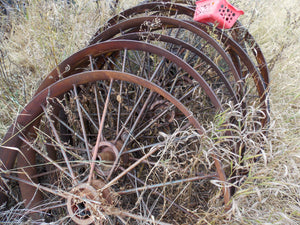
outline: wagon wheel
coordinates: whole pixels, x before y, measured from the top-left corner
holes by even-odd
[[[268,126],[269,118],[268,84],[269,80],[267,66],[263,54],[254,39],[245,28],[237,24],[233,29],[227,32],[223,30],[216,29],[210,26],[188,20],[186,20],[186,16],[193,17],[194,11],[192,8],[177,4],[171,3],[146,3],[126,10],[108,21],[108,27],[105,27],[99,30],[93,38],[91,43],[94,43],[98,40],[110,38],[110,34],[116,35],[119,29],[123,35],[117,38],[127,38],[131,35],[129,33],[124,35],[124,33],[135,31],[134,26],[139,27],[139,24],[133,24],[141,17],[150,19],[142,16],[149,15],[153,16],[154,20],[158,18],[161,19],[160,15],[167,16],[172,16],[177,19],[179,18],[195,26],[218,40],[224,49],[230,56],[241,78],[245,84],[242,92],[240,92],[240,99],[243,99],[242,108],[244,108],[241,113],[239,120],[243,117],[247,118],[249,115],[248,109],[251,112],[254,106],[256,109],[257,116],[252,118],[257,130],[264,129]],[[245,51],[246,47],[245,46],[247,43],[250,48],[250,53],[252,52],[257,63],[257,65],[255,65]],[[176,26],[169,24],[170,28],[170,32],[164,32],[170,35],[172,29],[177,37],[178,33],[176,30]],[[243,155],[245,150],[244,147],[240,147],[244,150],[240,153]],[[156,28],[154,26],[151,33],[154,33]],[[197,40],[197,38],[191,38],[188,40]],[[237,86],[236,83],[232,83],[231,86]],[[224,102],[229,102],[227,97]],[[184,25],[182,29],[187,29]],[[231,80],[237,81],[236,78]],[[240,45],[241,45],[245,48],[243,49]],[[242,129],[248,129],[247,127]],[[235,39],[238,43],[234,41]]]
[[[125,40],[119,41],[113,41],[100,43],[89,47],[73,55],[60,64],[58,68],[48,75],[44,82],[41,85],[41,89],[60,77],[58,71],[61,71],[61,76],[68,76],[79,71],[90,70],[94,68],[107,69],[116,69],[141,76],[154,82],[169,92],[181,101],[183,99],[190,99],[186,103],[186,107],[193,112],[196,118],[202,123],[204,127],[214,120],[215,115],[222,109],[221,103],[226,103],[226,98],[220,98],[227,93],[221,85],[218,89],[212,86],[215,83],[208,83],[210,78],[213,79],[218,75],[217,68],[214,64],[203,56],[199,60],[199,64],[203,64],[202,71],[198,68],[199,73],[192,69],[189,65],[173,54],[160,48],[149,44],[133,41]],[[231,151],[236,152],[234,146]],[[202,55],[197,51],[198,57]],[[66,67],[70,70],[63,71]],[[201,77],[206,77],[207,82]],[[214,95],[217,90],[219,95]],[[232,173],[228,171],[228,176]],[[210,67],[212,70],[206,69]],[[169,41],[172,39],[169,37]],[[229,96],[230,98],[235,96]]]
[[[238,86],[238,91],[240,97],[250,102],[255,102],[258,98],[263,106],[264,114],[267,115],[267,107],[265,102],[266,96],[266,90],[262,78],[249,58],[236,42],[231,41],[231,53],[235,56],[240,56],[235,58],[234,59],[235,65],[223,48],[211,37],[199,28],[194,26],[189,22],[185,22],[177,19],[158,16],[154,17],[140,17],[129,19],[108,28],[96,36],[91,43],[107,40],[115,36],[126,33],[139,31],[140,32],[145,30],[160,34],[166,34],[181,40],[195,46],[206,54],[211,60],[215,62],[218,66],[226,75],[232,86]],[[246,90],[243,90],[243,82],[247,82]],[[250,93],[246,99],[244,95],[244,92]],[[226,38],[220,38],[226,43]],[[267,121],[263,121],[264,124]],[[240,72],[238,73],[237,68]]]
[[[175,18],[186,20],[187,16],[189,18],[188,22],[195,24],[204,31],[216,38],[222,42],[227,46],[231,46],[233,40],[234,40],[247,51],[248,54],[253,56],[257,63],[256,66],[260,70],[263,80],[264,85],[268,88],[269,82],[269,74],[266,61],[262,52],[259,46],[253,37],[245,27],[238,21],[232,29],[228,30],[223,30],[217,29],[209,25],[204,24],[190,21],[194,15],[195,7],[194,3],[189,1],[178,1],[172,2],[165,0],[167,1],[162,1],[148,2],[128,9],[111,18],[107,23],[107,25],[99,28],[92,39],[91,44],[97,35],[98,35],[110,26],[114,25],[128,19],[129,18],[145,16],[145,15],[174,17]],[[239,52],[235,52],[235,54],[239,55]],[[177,4],[179,3],[187,3],[185,4]],[[234,38],[232,41],[230,37]]]
[[[203,116],[202,120],[210,121],[218,111],[222,110],[221,102],[213,90],[199,73],[177,56],[161,48],[148,44],[135,41],[125,40],[116,40],[102,43],[91,46],[76,53],[64,61],[54,70],[49,74],[39,88],[38,92],[42,90],[62,76],[66,77],[80,71],[86,71],[96,69],[105,69],[118,70],[122,72],[126,72],[140,76],[157,84],[169,92],[178,99],[189,98],[191,102],[186,106],[193,112],[198,113],[199,116]],[[204,68],[203,76],[208,70]]]
[[[179,39],[183,40],[199,48],[211,58],[226,75],[227,78],[230,82],[230,86],[235,87],[238,96],[242,99],[241,106],[242,110],[235,108],[241,113],[241,117],[248,114],[248,107],[251,108],[256,107],[257,117],[253,117],[257,124],[261,124],[256,129],[261,129],[268,123],[269,117],[267,96],[267,92],[265,88],[264,83],[259,73],[249,58],[239,46],[239,45],[233,42],[231,46],[234,51],[239,52],[240,58],[235,58],[235,66],[226,53],[213,39],[200,29],[190,24],[172,18],[160,17],[139,17],[137,18],[129,19],[113,26],[107,29],[97,36],[94,41],[106,40],[120,34],[134,32],[138,30],[142,31],[146,20],[148,24],[154,24],[152,28],[151,27],[153,33],[158,32],[157,36],[165,33],[170,36],[174,36]],[[226,93],[220,89],[216,89],[215,93],[219,92],[221,95]],[[219,79],[215,79],[212,81],[218,84],[223,82]],[[236,66],[240,65],[241,62],[242,67],[238,67],[241,73],[237,73]],[[224,98],[222,103],[229,103],[228,98]],[[239,106],[241,105],[235,105],[234,107]],[[223,97],[217,96],[221,99]]]
[[[217,40],[231,57],[234,64],[241,77],[246,84],[245,86],[244,94],[241,93],[243,99],[248,102],[245,104],[251,106],[254,104],[262,110],[262,114],[259,116],[261,118],[262,127],[267,126],[269,119],[269,108],[268,93],[269,75],[266,62],[261,50],[250,33],[238,22],[236,24],[233,29],[227,31],[225,30],[215,29],[214,27],[185,19],[188,17],[192,18],[194,13],[194,8],[190,5],[177,4],[173,2],[171,3],[166,1],[164,2],[146,3],[126,10],[113,17],[107,22],[108,26],[104,26],[98,30],[90,42],[91,43],[95,43],[104,31],[113,29],[112,26],[114,25],[124,32],[126,27],[126,23],[121,26],[116,23],[121,23],[131,18],[135,18],[152,15],[156,17],[161,15],[181,19],[188,23],[193,24]],[[245,51],[247,50],[251,56],[252,55],[257,64],[255,65]]]
[[[201,211],[207,207],[205,203],[210,198],[214,188],[209,181],[216,178],[225,183],[224,172],[217,158],[203,156],[204,150],[200,148],[203,130],[198,121],[182,103],[158,86],[144,79],[125,73],[110,71],[95,71],[74,75],[57,82],[40,92],[25,108],[17,119],[9,147],[21,148],[22,154],[19,154],[17,167],[4,174],[4,178],[19,182],[23,199],[32,212],[39,213],[48,221],[55,221],[63,223],[73,221],[79,224],[89,224],[95,222],[107,224],[135,224],[141,222],[160,224],[177,223],[195,223]],[[67,116],[65,122],[56,116],[53,110],[58,108],[64,111]],[[56,149],[56,157],[48,157],[46,145]],[[229,200],[228,189],[223,187],[224,200],[227,204]],[[32,121],[39,121],[34,128],[35,133],[30,133]],[[54,167],[50,171],[45,168],[50,164]],[[1,159],[5,158],[4,151],[1,151]],[[188,197],[191,201],[182,203]],[[213,161],[216,166],[209,166]],[[52,131],[48,134],[47,127]],[[8,161],[15,161],[9,157]],[[146,93],[141,97],[142,92]]]

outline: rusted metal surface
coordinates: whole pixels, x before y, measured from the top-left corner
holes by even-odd
[[[123,34],[124,33],[135,31],[143,31],[142,27],[147,20],[150,24],[154,24],[153,30],[157,29],[161,29],[174,28],[182,29],[186,32],[190,32],[197,35],[200,38],[206,41],[210,45],[223,57],[224,61],[229,65],[230,71],[233,75],[237,82],[240,78],[230,58],[226,53],[224,49],[211,37],[208,34],[189,23],[183,22],[185,21],[167,17],[157,16],[155,17],[140,17],[127,20],[110,27],[95,37],[90,43],[94,44],[98,42],[106,41],[112,38],[117,35],[119,35],[121,30]]]
[[[126,10],[113,17],[109,20],[105,26],[99,28],[90,42],[93,43],[97,35],[98,35],[109,27],[115,24],[132,17],[154,13],[154,15],[165,15],[177,17],[180,15],[184,15],[193,18],[195,8],[190,1],[176,1],[171,3],[167,1],[157,1],[153,2],[148,2]],[[202,28],[205,32],[217,34],[216,35],[221,38],[223,34],[226,41],[231,38],[227,34],[231,34],[234,39],[239,45],[244,46],[245,41],[248,44],[252,52],[255,57],[258,64],[257,65],[264,79],[265,85],[267,88],[269,84],[269,74],[267,65],[266,61],[258,44],[253,37],[245,27],[237,20],[235,27],[229,31],[217,29],[211,26],[204,24],[198,23],[198,26]],[[177,4],[182,3],[184,4]]]
[[[88,224],[110,220],[119,221],[135,221],[168,224],[169,219],[155,220],[144,217],[137,209],[141,207],[151,215],[151,207],[140,197],[146,193],[153,203],[157,197],[168,203],[176,215],[189,215],[195,224],[199,216],[194,212],[195,206],[182,206],[175,202],[177,197],[172,196],[172,191],[163,192],[163,190],[183,184],[194,185],[194,198],[199,199],[203,192],[197,189],[207,187],[211,179],[218,179],[222,186],[224,204],[229,208],[230,197],[235,189],[229,185],[238,181],[238,170],[231,174],[225,173],[221,160],[215,152],[211,154],[215,169],[201,169],[195,172],[183,172],[189,165],[188,160],[195,158],[194,149],[180,154],[186,156],[185,163],[181,162],[185,167],[172,169],[167,172],[177,174],[176,179],[162,182],[156,178],[165,167],[157,162],[166,154],[163,148],[167,141],[159,141],[162,134],[175,135],[178,130],[187,132],[193,129],[200,135],[205,135],[205,123],[213,120],[215,115],[227,109],[227,103],[232,102],[241,115],[247,114],[247,107],[258,101],[260,113],[257,117],[263,127],[267,126],[269,118],[268,92],[269,78],[267,66],[263,54],[251,34],[238,22],[233,29],[226,31],[186,19],[193,17],[194,8],[189,1],[178,1],[171,3],[167,1],[156,1],[142,4],[122,12],[111,19],[96,32],[89,45],[61,62],[46,78],[38,88],[36,94],[19,115],[4,137],[0,150],[2,177],[19,183],[20,190],[25,206],[40,213],[49,212],[54,214],[62,209],[76,224]],[[243,157],[244,147],[241,153],[236,149],[241,145],[232,143],[232,152]],[[0,192],[1,203],[6,201],[6,196]],[[1,186],[4,190],[8,187],[0,180]],[[253,54],[257,62],[252,61],[249,54]],[[189,141],[190,137],[186,137],[178,142]],[[230,120],[223,123],[236,122],[233,116]],[[253,52],[247,52],[247,44]],[[208,182],[203,187],[200,182]],[[158,209],[163,205],[152,206]],[[231,130],[226,135],[232,136]],[[162,158],[166,163],[168,158]]]
[[[67,206],[68,212],[73,221],[79,224],[87,225],[99,220],[105,221],[106,208],[111,208],[114,204],[109,188],[104,190],[99,194],[99,190],[106,184],[101,180],[93,180],[91,185],[83,183],[75,187],[70,191],[73,194],[67,197]],[[97,218],[97,220],[93,214],[93,210],[96,208],[93,205],[93,201],[97,202],[101,202],[101,205],[98,210],[99,210],[103,213],[103,217]],[[80,199],[88,199],[84,202]]]
[[[212,38],[207,34],[213,31],[206,29],[206,33],[203,30],[210,27],[194,22],[185,22],[177,19],[158,16],[154,17],[139,17],[131,19],[126,20],[115,25],[107,28],[103,32],[98,34],[91,42],[91,44],[101,41],[106,41],[111,38],[117,35],[122,31],[122,33],[132,32],[141,30],[141,28],[146,21],[155,24],[158,20],[160,24],[158,27],[153,28],[153,30],[157,29],[178,28],[197,34],[197,36],[202,38],[210,44],[222,57],[229,67],[232,74],[236,82],[236,83],[240,85],[240,91],[244,90],[243,89],[243,83],[246,76],[242,72],[238,73],[238,69],[240,69],[240,65],[235,65],[231,59],[224,50],[227,49],[229,49],[238,57],[237,60],[244,64],[242,65],[247,68],[247,74],[250,74],[254,81],[262,106],[262,110],[264,115],[262,121],[263,125],[266,125],[268,121],[269,110],[268,106],[267,93],[267,88],[264,83],[266,83],[260,73],[247,54],[234,40],[230,39],[227,35],[220,32],[215,32],[223,43],[226,43],[223,49],[220,45]],[[240,95],[243,96],[243,92],[240,93]],[[260,56],[257,60],[261,60]]]
[[[206,81],[202,78],[200,74],[195,71],[191,66],[175,55],[159,47],[149,44],[135,41],[127,40],[115,40],[113,41],[109,41],[90,46],[76,53],[65,60],[55,69],[48,75],[40,86],[37,92],[38,93],[45,88],[59,79],[60,73],[64,77],[66,77],[77,72],[81,68],[86,67],[90,62],[89,56],[92,56],[93,58],[97,58],[97,56],[106,54],[110,55],[114,52],[122,50],[134,50],[143,51],[155,54],[163,57],[169,60],[182,69],[197,81],[211,100],[212,103],[218,111],[222,109],[221,104],[219,100],[212,89],[208,85]]]

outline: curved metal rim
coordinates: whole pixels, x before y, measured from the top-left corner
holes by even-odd
[[[258,94],[260,98],[261,108],[265,116],[265,118],[263,118],[261,122],[262,122],[263,126],[267,125],[269,121],[269,114],[270,108],[268,96],[268,88],[266,84],[264,76],[262,77],[261,73],[259,72],[257,68],[242,47],[234,40],[229,37],[224,32],[223,34],[219,32],[216,34],[218,34],[222,42],[232,50],[233,50],[235,54],[239,57],[247,68],[250,74],[251,74],[257,88]],[[203,24],[198,23],[189,21],[191,23],[203,30],[209,27],[209,26],[204,27]],[[257,60],[261,60],[262,54],[261,57],[256,58]],[[210,31],[207,29],[207,33],[208,32]]]
[[[149,20],[158,19],[165,25],[170,25],[176,27],[184,28],[200,36],[205,38],[222,56],[229,66],[234,77],[236,81],[240,85],[242,85],[241,78],[234,65],[232,60],[218,43],[212,38],[208,34],[208,29],[204,32],[203,25],[206,29],[210,27],[196,22],[186,21],[177,20],[177,19],[158,16],[153,17],[149,16],[150,17],[141,17],[130,19],[120,23],[108,28],[104,31],[95,37],[95,38],[91,43],[98,41],[107,40],[118,34],[121,30],[124,31],[130,28],[139,27],[144,23],[142,22]],[[268,114],[269,116],[269,107],[266,88],[265,83],[259,72],[256,68],[251,60],[242,48],[233,40],[223,33],[217,32],[224,44],[231,47],[231,48],[242,60],[250,72],[253,76],[260,98],[260,102],[262,103],[262,109],[265,115],[265,118],[261,120],[264,127],[269,121]]]
[[[191,24],[177,19],[160,16],[149,16],[147,17],[141,17],[129,19],[123,22],[117,24],[107,29],[100,34],[96,36],[94,40],[89,44],[94,44],[98,42],[106,41],[112,38],[116,35],[127,30],[134,28],[138,28],[146,21],[150,21],[158,19],[163,25],[167,26],[171,26],[174,28],[180,28],[185,29],[197,35],[205,40],[214,47],[214,48],[223,58],[228,65],[237,83],[241,79],[231,59],[221,46],[211,37],[206,33],[202,30]]]
[[[177,3],[170,3],[169,1],[163,2],[158,2],[160,1],[156,2],[150,2],[139,5],[125,10],[116,15],[109,19],[104,27],[100,27],[96,33],[97,34],[101,33],[100,30],[102,30],[106,29],[110,26],[114,25],[120,22],[120,18],[125,20],[129,18],[127,17],[133,16],[137,14],[143,13],[149,10],[152,11],[156,10],[160,11],[160,10],[164,9],[168,10],[168,12],[172,13],[174,9],[174,14],[178,13],[186,15],[193,17],[194,11],[187,7],[183,5],[181,5]]]
[[[205,32],[197,26],[195,26],[191,23],[171,18],[157,16],[153,17],[141,17],[130,19],[115,25],[111,27],[104,31],[95,38],[94,41],[106,40],[120,33],[121,30],[124,31],[130,28],[139,27],[147,20],[159,19],[164,25],[170,25],[176,27],[184,28],[200,36],[205,38],[208,42],[212,44],[215,49],[221,54],[224,59],[228,64],[238,85],[243,86],[243,81],[237,71],[235,66],[230,58],[220,45]],[[256,69],[253,63],[244,51],[238,44],[228,37],[221,35],[223,41],[230,43],[232,48],[236,53],[238,52],[242,55],[239,55],[244,62],[247,67],[253,75],[254,80],[260,96],[260,103],[262,104],[261,108],[265,116],[261,121],[264,127],[268,123],[269,119],[269,107],[267,95],[267,91],[264,85],[264,82],[260,74]],[[242,88],[239,90],[242,91]]]
[[[108,22],[106,26],[100,27],[91,40],[90,43],[92,43],[93,39],[104,30],[113,25],[120,22],[122,19],[127,20],[128,17],[148,11],[152,11],[165,9],[167,11],[171,13],[175,10],[174,14],[180,14],[188,16],[193,18],[194,13],[195,9],[189,6],[178,4],[183,2],[181,1],[170,2],[167,0],[166,1],[162,1],[148,2],[128,9],[121,12],[117,15],[111,18]],[[266,61],[260,48],[258,44],[253,37],[245,27],[244,28],[238,20],[234,29],[239,33],[244,33],[244,39],[249,45],[253,49],[253,53],[256,59],[259,68],[263,77],[263,83],[268,88],[270,79]],[[216,29],[209,25],[196,22],[202,30],[212,32],[220,37],[226,37],[225,40],[229,40],[230,39],[224,30]]]
[[[221,80],[223,81],[232,96],[234,101],[237,105],[238,99],[230,83],[226,77],[223,73],[213,61],[202,52],[196,48],[191,45],[176,38],[165,35],[160,34],[152,33],[151,34],[146,32],[139,32],[137,33],[131,33],[116,37],[117,38],[111,39],[114,40],[124,40],[122,39],[131,40],[135,40],[140,41],[141,36],[147,36],[147,40],[155,40],[178,45],[192,52],[198,56],[210,65],[214,71],[216,71]]]
[[[169,60],[173,62],[180,67],[197,81],[201,86],[210,99],[216,110],[223,110],[220,102],[218,98],[213,91],[199,73],[198,73],[189,65],[177,56],[173,54],[168,51],[156,46],[138,41],[126,40],[116,40],[114,41],[110,41],[104,42],[90,46],[74,54],[65,60],[55,69],[47,76],[40,86],[37,92],[38,93],[45,88],[54,82],[58,80],[60,75],[58,71],[63,71],[66,67],[71,68],[71,70],[61,74],[65,77],[69,76],[74,68],[79,65],[86,60],[88,60],[88,56],[95,56],[106,53],[122,50],[139,50],[143,51],[148,52],[162,56]]]

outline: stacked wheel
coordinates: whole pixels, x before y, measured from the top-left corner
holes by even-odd
[[[251,35],[239,23],[230,31],[219,30],[212,26],[190,21],[195,9],[187,3],[152,2],[143,4],[127,10],[109,20],[106,26],[100,28],[91,40],[90,45],[66,59],[45,78],[35,95],[20,114],[5,136],[1,146],[0,156],[2,163],[1,181],[2,201],[10,194],[11,185],[17,185],[21,197],[16,201],[24,201],[29,217],[51,222],[86,224],[98,223],[105,224],[194,224],[208,207],[208,201],[220,191],[219,197],[225,208],[230,208],[230,198],[238,185],[240,173],[238,169],[228,169],[232,165],[213,150],[207,152],[202,143],[211,135],[208,131],[209,124],[218,116],[232,107],[241,115],[246,115],[249,107],[255,105],[260,111],[254,119],[264,128],[268,123],[268,71],[262,53]],[[231,158],[242,158],[246,147],[232,141]],[[233,115],[221,123],[223,127],[239,123],[239,119]],[[232,130],[225,129],[224,135],[233,136]]]

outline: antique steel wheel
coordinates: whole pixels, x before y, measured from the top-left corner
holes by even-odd
[[[150,16],[159,18],[161,15],[183,20],[188,23],[192,24],[205,32],[220,43],[225,51],[229,54],[241,78],[246,84],[242,93],[241,93],[244,104],[252,106],[254,104],[261,109],[261,122],[263,127],[268,125],[269,117],[268,87],[269,83],[269,75],[266,61],[259,46],[251,34],[238,22],[231,30],[220,30],[208,25],[192,21],[191,22],[194,12],[194,8],[189,1],[180,1],[170,2],[166,1],[162,2],[157,1],[155,2],[148,2],[128,9],[113,17],[108,21],[106,26],[100,28],[89,43],[94,43],[98,41],[100,36],[106,33],[106,30],[114,30],[114,27],[119,27],[120,31],[124,33],[127,25],[126,21],[139,18],[140,17]],[[256,63],[255,65],[251,59],[253,59]],[[180,2],[185,4],[176,4]],[[194,38],[190,38],[193,40],[198,40]],[[172,25],[170,25],[170,29],[172,29]]]
[[[198,72],[184,61],[174,54],[159,47],[146,43],[129,40],[115,40],[113,41],[105,42],[90,46],[74,54],[64,61],[54,70],[49,74],[39,88],[37,93],[61,77],[66,77],[71,75],[80,71],[91,71],[95,69],[116,70],[140,76],[160,86],[178,99],[189,98],[188,108],[199,115],[199,121],[210,121],[222,108],[220,98],[215,94],[216,90],[204,79],[205,75],[208,79],[211,73],[212,79],[216,76],[222,76],[222,74],[213,68],[214,64],[207,60],[199,59],[198,61],[202,68],[198,67]],[[220,85],[223,89],[225,85]],[[234,95],[229,97],[234,99]]]
[[[269,80],[268,71],[265,60],[258,45],[246,29],[237,25],[235,28],[229,31],[220,30],[207,25],[187,20],[186,16],[190,18],[193,14],[193,9],[182,5],[178,5],[171,3],[147,3],[127,10],[114,17],[108,22],[108,26],[100,29],[93,38],[90,43],[95,43],[116,36],[119,38],[129,38],[132,32],[138,32],[147,31],[153,35],[164,35],[174,37],[182,40],[199,49],[209,57],[224,73],[227,79],[232,82],[230,84],[236,91],[240,103],[238,111],[245,116],[255,107],[257,116],[252,118],[257,122],[256,130],[267,129],[269,118],[268,85]],[[220,80],[215,79],[211,82],[220,83]],[[172,18],[165,18],[166,14],[174,17]],[[224,102],[231,104],[227,97]],[[207,39],[203,32],[210,36]],[[211,39],[215,39],[219,43],[215,43]],[[221,46],[222,50],[218,49],[218,44]],[[257,64],[254,64],[251,58],[255,60]],[[218,89],[214,91],[218,94]],[[145,41],[142,37],[140,40]],[[221,91],[223,94],[227,92]],[[230,54],[230,59],[227,58]],[[217,96],[221,99],[223,97]]]
[[[248,56],[252,56],[256,62],[256,66],[260,71],[263,78],[264,85],[268,88],[269,82],[269,74],[266,61],[262,52],[259,46],[253,37],[245,27],[238,21],[232,29],[228,30],[223,30],[204,24],[196,22],[191,21],[191,18],[193,18],[195,7],[194,3],[189,1],[175,1],[171,2],[166,0],[167,1],[157,1],[147,2],[125,10],[117,15],[113,16],[110,20],[108,20],[105,26],[99,28],[90,42],[93,43],[95,38],[102,32],[110,27],[114,25],[130,18],[148,16],[164,16],[171,17],[184,20],[197,26],[204,31],[214,38],[222,42],[227,46],[232,46],[233,40],[235,41],[246,50],[247,50]],[[235,54],[239,55],[239,52],[235,52]],[[177,4],[182,3],[184,4]]]
[[[106,29],[101,33],[96,36],[90,43],[93,44],[100,42],[106,41],[114,37],[120,36],[121,34],[125,34],[135,32],[151,32],[170,36],[181,40],[197,48],[203,52],[213,61],[220,67],[223,72],[227,72],[233,81],[239,81],[240,77],[230,58],[226,53],[222,47],[210,36],[200,29],[187,22],[178,19],[160,16],[149,16],[147,17],[139,17],[126,20]]]
[[[240,117],[248,117],[254,107],[256,116],[252,118],[256,125],[255,130],[267,130],[269,119],[269,105],[268,94],[269,76],[266,62],[261,50],[250,33],[239,22],[230,30],[221,30],[211,26],[191,21],[194,13],[194,8],[190,5],[175,4],[166,1],[162,2],[151,2],[139,5],[124,11],[117,15],[107,22],[107,26],[101,27],[91,40],[91,44],[104,39],[110,38],[114,35],[122,35],[117,38],[132,38],[133,34],[129,34],[138,31],[149,31],[148,37],[159,35],[164,35],[183,40],[196,47],[200,45],[200,50],[204,52],[202,46],[208,45],[200,41],[203,36],[198,34],[195,36],[186,34],[185,38],[181,38],[178,30],[182,29],[182,32],[189,30],[188,26],[176,24],[166,20],[162,21],[161,32],[157,21],[161,20],[165,16],[177,19],[193,25],[208,34],[220,44],[224,50],[230,57],[241,80],[238,80],[234,74],[234,70],[231,69],[231,75],[224,71],[224,59],[220,60],[221,57],[211,55],[211,51],[206,51],[211,60],[215,62],[231,82],[230,86],[235,88],[240,104]],[[139,24],[140,17],[146,19],[147,23],[154,26],[145,29],[145,21]],[[226,97],[224,102],[231,104],[229,99]],[[148,39],[140,38],[141,41],[149,41]],[[217,84],[221,80],[213,80]],[[243,146],[241,156],[245,151]],[[240,82],[245,85],[239,86]],[[226,93],[223,88],[222,94]],[[246,126],[242,129],[249,129]],[[223,96],[218,96],[221,100]],[[214,92],[218,93],[219,89]],[[152,17],[152,24],[150,17]]]
[[[185,100],[179,101],[160,87],[142,78],[126,73],[111,71],[92,71],[70,76],[51,85],[36,95],[19,116],[0,152],[1,159],[5,164],[3,178],[19,182],[22,198],[35,216],[41,215],[46,221],[56,221],[62,223],[74,222],[80,224],[89,224],[96,222],[107,224],[138,224],[143,222],[159,224],[195,223],[202,210],[206,208],[205,204],[215,189],[209,181],[213,178],[224,184],[226,179],[218,158],[212,154],[208,159],[201,148],[201,135],[205,135],[202,126],[188,109],[184,106]],[[6,156],[7,151],[13,148],[20,148],[16,167],[12,168],[17,154]],[[224,199],[226,205],[229,200],[228,189],[223,185]],[[191,199],[183,205],[180,200],[187,198]],[[56,154],[49,154],[49,145]]]
[[[94,37],[91,43],[105,41],[111,38],[120,36],[122,34],[126,34],[134,32],[150,32],[159,35],[167,35],[183,41],[199,49],[213,61],[226,76],[230,82],[231,86],[235,86],[236,91],[240,98],[239,99],[243,100],[243,104],[249,105],[256,104],[261,108],[262,114],[262,121],[263,127],[268,121],[268,110],[267,91],[265,85],[265,83],[258,70],[245,52],[238,44],[221,33],[219,33],[221,42],[225,43],[223,47],[218,43],[202,29],[199,23],[192,23],[188,21],[184,21],[173,18],[169,18],[161,16],[149,16],[147,17],[138,17],[126,20],[107,28],[101,33]],[[221,81],[217,80],[214,82],[218,83]]]
[[[222,84],[220,81],[222,76],[222,72],[218,70],[216,65],[198,50],[171,37],[166,37],[166,43],[171,45],[167,47],[178,54],[176,55],[161,48],[145,43],[126,40],[117,40],[101,43],[91,46],[76,53],[61,63],[57,69],[50,73],[40,87],[40,90],[61,77],[68,76],[79,71],[92,70],[95,68],[106,69],[115,69],[139,75],[157,84],[169,92],[181,101],[184,98],[189,99],[186,104],[186,107],[193,112],[196,118],[205,126],[213,120],[215,116],[222,108],[221,104],[225,104],[230,98],[236,101],[235,92],[229,90],[230,85]],[[185,62],[178,57],[184,58],[190,50],[189,56],[191,59],[190,64],[194,66],[194,70]],[[181,49],[187,49],[188,51],[182,51],[180,56]],[[232,151],[237,152],[233,147]],[[165,36],[161,36],[161,41]],[[192,60],[197,60],[195,63]]]

